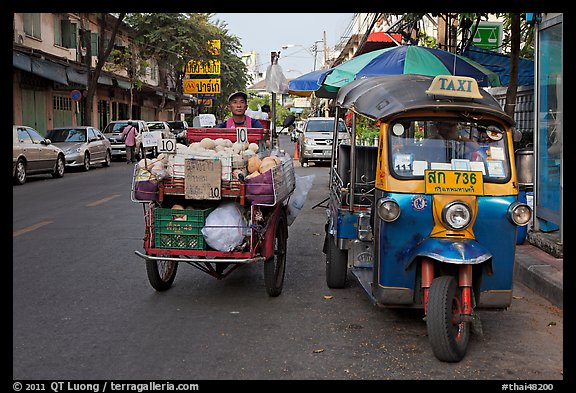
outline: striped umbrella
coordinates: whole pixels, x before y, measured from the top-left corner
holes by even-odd
[[[415,74],[432,76],[443,75],[454,75],[471,77],[477,80],[479,87],[488,87],[501,86],[499,76],[495,73],[471,59],[438,49],[419,46],[403,45],[369,52],[351,59],[331,69],[320,82],[320,85],[337,89],[352,81],[363,77],[376,76],[410,74]]]

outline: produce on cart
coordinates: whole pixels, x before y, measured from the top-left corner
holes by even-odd
[[[289,199],[295,187],[295,176],[292,158],[283,151],[267,149],[266,139],[270,134],[268,129],[214,129],[188,128],[190,146],[175,143],[173,150],[160,153],[156,159],[144,159],[135,165],[132,190],[132,200],[143,204],[145,225],[144,252],[134,251],[145,260],[149,281],[155,290],[162,291],[171,288],[179,264],[184,262],[220,280],[245,263],[263,262],[266,291],[271,296],[278,296],[282,290],[285,269],[288,229],[286,212]]]

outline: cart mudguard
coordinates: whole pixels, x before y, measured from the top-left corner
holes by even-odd
[[[465,239],[428,238],[419,244],[413,252],[413,256],[409,261],[414,261],[417,256],[425,256],[445,263],[458,264],[480,264],[491,258],[492,254],[483,246],[475,240]]]
[[[261,253],[264,258],[268,259],[274,256],[274,242],[275,238],[276,228],[284,207],[283,205],[279,203],[275,206],[273,211],[270,216],[264,236],[262,245],[261,249]]]

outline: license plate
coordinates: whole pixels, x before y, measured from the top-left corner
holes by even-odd
[[[425,194],[432,194],[467,195],[484,195],[483,184],[483,174],[479,171],[465,171],[443,170],[425,170]]]

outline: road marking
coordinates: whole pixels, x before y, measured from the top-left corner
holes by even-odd
[[[16,237],[27,233],[35,230],[46,225],[53,223],[53,221],[44,221],[34,225],[18,230],[13,232],[13,237]]]
[[[93,207],[107,202],[115,198],[120,196],[120,194],[116,194],[96,201],[90,203],[85,206],[89,207]]]

